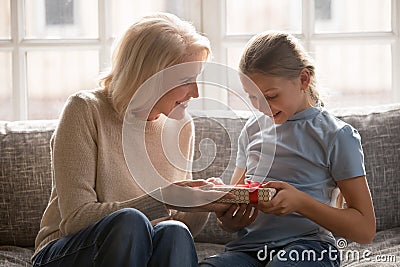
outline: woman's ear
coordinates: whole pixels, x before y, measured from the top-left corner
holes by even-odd
[[[308,88],[310,81],[310,73],[308,69],[307,68],[303,68],[300,73],[300,74],[301,90],[305,90],[304,91]]]

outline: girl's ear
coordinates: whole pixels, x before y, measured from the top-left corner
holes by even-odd
[[[310,81],[310,73],[308,69],[307,68],[303,68],[301,71],[299,77],[300,75],[301,86],[301,90],[305,90],[304,91],[308,88]]]

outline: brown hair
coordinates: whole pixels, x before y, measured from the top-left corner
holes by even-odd
[[[316,80],[315,67],[312,59],[307,53],[295,37],[285,32],[275,32],[267,31],[254,36],[248,43],[245,48],[240,61],[239,66],[240,71],[246,74],[255,73],[259,73],[270,76],[283,77],[290,79],[297,78],[305,67],[310,74],[310,82],[308,87],[309,101],[312,105],[319,103],[323,106],[323,105],[316,87]]]

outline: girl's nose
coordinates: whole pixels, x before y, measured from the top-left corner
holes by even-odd
[[[271,112],[269,104],[267,101],[268,100],[263,99],[259,101],[258,106],[258,110],[265,114],[269,116],[271,115]]]

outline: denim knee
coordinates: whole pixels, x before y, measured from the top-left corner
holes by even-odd
[[[113,213],[109,215],[103,223],[107,224],[105,231],[105,234],[112,232],[112,237],[118,239],[120,243],[127,239],[129,243],[133,236],[137,236],[139,234],[143,234],[147,236],[150,240],[153,234],[153,229],[151,224],[147,217],[141,212],[135,209],[131,208],[124,208]]]
[[[109,244],[115,242],[121,243],[128,242],[132,242],[132,240],[139,239],[145,241],[150,241],[153,235],[153,228],[150,222],[145,215],[141,212],[135,209],[130,208],[126,208],[117,211],[111,214],[101,221],[101,225],[99,229],[102,232],[98,235],[97,242],[102,243],[101,244],[107,240]]]
[[[152,267],[155,266],[186,266],[191,267],[198,266],[198,260],[194,243],[193,238],[187,226],[182,222],[171,220],[158,223],[154,227],[153,249],[153,254],[148,266]]]
[[[165,238],[170,238],[172,239],[177,237],[188,236],[192,237],[192,236],[188,227],[183,223],[179,221],[171,220],[167,220],[169,221],[164,221],[157,224],[154,228],[154,230],[162,234]]]
[[[152,238],[154,233],[152,225],[145,215],[136,209],[126,208],[117,211],[111,214],[101,221],[99,229],[101,231],[96,242],[97,250],[93,260],[95,264],[109,266],[140,266],[145,264],[151,256],[152,250]]]

